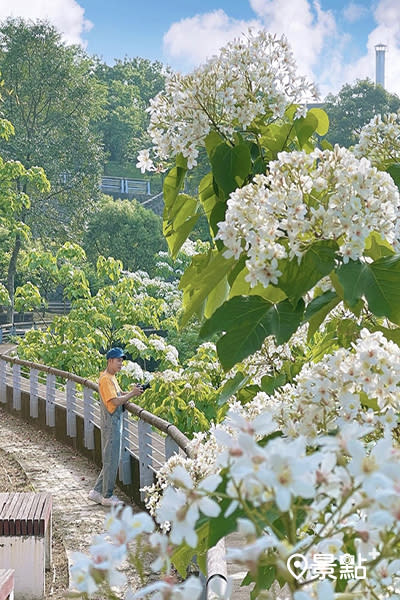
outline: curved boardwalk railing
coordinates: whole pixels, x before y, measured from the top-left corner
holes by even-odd
[[[28,420],[35,419],[40,425],[54,429],[57,438],[67,442],[100,465],[101,457],[100,408],[97,383],[68,372],[44,365],[24,360],[5,354],[0,354],[0,400],[9,410],[18,411]],[[175,453],[183,453],[190,457],[189,440],[176,426],[132,403],[123,414],[123,438],[121,458],[119,470],[119,483],[126,493],[138,504],[143,504],[144,495],[141,489],[153,483],[157,470]],[[209,553],[208,562],[209,568],[207,581],[219,577],[223,588],[226,581],[226,567],[223,560],[224,548],[223,544],[219,544]]]

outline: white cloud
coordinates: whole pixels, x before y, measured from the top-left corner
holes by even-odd
[[[327,41],[334,39],[337,35],[335,20],[331,11],[323,11],[318,1],[312,4],[307,0],[250,0],[250,4],[264,26],[272,33],[285,34],[291,46],[300,71],[310,77],[314,77],[313,68],[320,60],[320,55]]]
[[[233,19],[221,9],[176,22],[170,28],[164,37],[164,50],[166,59],[175,68],[189,70],[201,63],[229,40],[239,36],[250,26],[257,28],[264,27],[272,33],[285,34],[292,48],[300,73],[307,76],[317,83],[322,99],[329,92],[337,93],[344,83],[354,83],[356,79],[370,78],[375,81],[375,44],[382,43],[387,44],[388,48],[386,63],[386,89],[391,92],[400,94],[400,0],[376,0],[374,15],[376,26],[372,29],[365,47],[365,53],[358,59],[351,62],[348,58],[352,44],[356,42],[360,48],[360,40],[340,31],[332,11],[322,9],[319,0],[248,0],[255,14],[255,19],[249,21]],[[371,3],[368,8],[362,3],[351,0],[342,13],[349,22],[354,22],[372,12]]]
[[[344,8],[343,12],[344,18],[350,23],[354,23],[363,18],[368,12],[368,10],[366,6],[359,4],[355,2],[351,2]]]
[[[335,20],[331,12],[322,10],[319,3],[315,1],[312,6],[308,0],[248,0],[256,16],[253,20],[237,20],[230,17],[221,9],[175,22],[164,36],[164,49],[167,60],[173,67],[188,70],[196,66],[218,50],[223,44],[244,32],[250,27],[257,28],[265,27],[269,31],[280,35],[285,34],[292,48],[300,73],[315,81],[314,67],[318,64],[322,50],[328,40],[330,45],[337,35]]]
[[[82,38],[82,34],[92,28],[92,23],[84,17],[84,9],[74,0],[1,0],[0,5],[0,20],[2,21],[9,17],[20,17],[33,20],[46,19],[60,31],[65,42],[69,44],[77,43],[86,46],[86,42]]]
[[[261,25],[255,21],[244,21],[231,18],[221,9],[182,20],[173,24],[164,37],[164,50],[168,58],[172,62],[174,67],[186,70],[198,65],[206,59],[216,53],[221,47],[234,38],[239,36],[251,26],[257,27]]]

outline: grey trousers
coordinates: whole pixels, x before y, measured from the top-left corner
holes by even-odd
[[[104,497],[107,498],[112,496],[114,489],[120,461],[122,432],[122,406],[118,406],[111,415],[101,401],[101,421],[102,443],[102,455],[103,467],[95,484],[94,489]]]

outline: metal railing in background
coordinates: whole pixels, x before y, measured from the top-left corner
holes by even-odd
[[[150,181],[142,179],[137,180],[133,179],[119,177],[103,176],[101,182],[101,191],[105,193],[129,195],[151,195]]]
[[[46,320],[37,322],[28,321],[24,322],[18,322],[13,324],[9,323],[4,324],[0,325],[0,344],[5,343],[15,336],[20,337],[24,336],[27,331],[31,329],[39,329],[46,328],[50,325],[51,321]]]

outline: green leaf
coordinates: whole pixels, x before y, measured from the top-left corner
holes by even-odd
[[[217,308],[224,302],[228,295],[229,291],[229,286],[227,280],[227,276],[225,275],[210,292],[207,298],[206,304],[205,306],[204,315],[206,318],[210,318]]]
[[[197,211],[199,207],[198,201],[194,198],[186,194],[180,194],[175,197],[174,202],[168,206],[166,205],[164,209],[163,224],[163,232],[167,242],[171,255],[175,259],[181,247],[191,232],[200,215]]]
[[[277,568],[273,565],[259,565],[257,569],[256,584],[250,593],[250,600],[257,600],[257,598],[260,598],[260,594],[265,590],[269,590],[276,579]],[[244,580],[242,585],[248,585]]]
[[[217,146],[223,144],[224,142],[223,138],[214,130],[211,130],[209,134],[206,137],[204,141],[207,153],[209,158],[211,158],[211,155]]]
[[[307,305],[304,317],[304,321],[309,321],[308,340],[313,336],[327,316],[331,311],[341,300],[334,291],[328,291],[314,299]]]
[[[211,154],[211,161],[214,177],[217,183],[223,190],[227,196],[237,188],[241,186],[251,170],[251,157],[249,147],[245,144],[240,144],[233,147],[225,143],[217,146]]]
[[[229,370],[238,362],[260,349],[265,338],[269,335],[274,335],[278,344],[286,342],[298,327],[302,319],[304,311],[304,303],[302,299],[294,309],[288,299],[275,305],[258,296],[236,296],[223,304],[203,326],[200,332],[201,337],[206,338],[218,332],[224,331],[226,332],[217,343],[217,350],[221,363],[225,370]]]
[[[370,408],[375,411],[379,411],[379,406],[376,398],[370,398],[365,392],[361,392],[360,395],[360,402],[363,407]]]
[[[217,518],[209,519],[209,528],[208,547],[210,548],[216,545],[220,539],[236,531],[237,525],[237,518],[245,516],[242,509],[238,509],[228,518]],[[226,511],[231,501],[230,499],[221,501],[221,516]]]
[[[253,400],[257,393],[258,393],[262,390],[259,386],[254,384],[255,385],[249,385],[242,388],[237,392],[237,399],[239,403],[243,406],[249,402]]]
[[[282,125],[278,125],[274,123],[263,129],[263,134],[260,141],[262,145],[265,149],[269,150],[268,155],[269,159],[276,159],[279,152],[287,149],[295,134],[295,131],[293,123],[285,123]]]
[[[365,242],[364,256],[367,256],[371,258],[375,261],[383,257],[392,255],[395,253],[393,247],[386,240],[382,238],[380,234],[376,232],[371,232],[367,238]]]
[[[348,348],[354,342],[358,339],[361,327],[357,323],[354,319],[350,318],[345,318],[347,319],[340,318],[335,325],[336,332],[337,338],[341,347]]]
[[[177,166],[171,169],[165,178],[163,186],[163,195],[165,207],[169,210],[173,205],[176,198],[178,194],[183,187],[186,169]]]
[[[323,109],[319,108],[312,108],[307,112],[317,118],[318,124],[316,130],[315,130],[318,135],[323,136],[328,132],[329,128],[329,118],[327,114]]]
[[[400,163],[390,165],[386,170],[389,173],[397,187],[400,189]]]
[[[187,576],[187,568],[191,562],[194,554],[194,550],[186,544],[182,543],[173,553],[171,557],[171,561],[181,577],[184,578]]]
[[[320,146],[322,150],[333,150],[333,145],[325,139],[324,139],[320,142]]]
[[[199,187],[199,199],[201,203],[213,234],[215,236],[218,230],[217,225],[218,221],[224,220],[226,206],[225,202],[220,199],[217,192],[218,187],[215,181],[212,173],[208,173],[200,182]]]
[[[232,284],[230,292],[230,298],[240,295],[244,296],[247,295],[258,295],[274,303],[284,300],[288,296],[279,288],[270,284],[266,289],[260,282],[255,287],[251,288],[250,283],[245,278],[248,273],[247,267],[244,267],[238,274]]]
[[[225,214],[227,206],[225,202],[217,202],[212,211],[210,217],[210,226],[212,231],[215,236],[218,231],[218,223],[225,220]],[[217,239],[216,244],[219,250],[222,250],[223,246],[223,242]]]
[[[228,379],[224,385],[218,390],[218,394],[215,400],[218,406],[223,406],[231,396],[237,393],[241,388],[245,386],[250,377],[250,375],[242,373],[241,371],[238,371],[233,378]]]
[[[372,325],[368,324],[367,326],[370,331],[373,332],[378,331],[382,332],[386,339],[395,342],[400,348],[400,328],[393,328],[393,329],[385,327],[381,325]]]
[[[333,240],[322,240],[313,243],[304,254],[299,265],[297,258],[291,259],[283,259],[279,261],[279,269],[282,273],[279,279],[279,287],[285,292],[292,303],[296,305],[299,299],[323,277],[327,275],[333,270],[335,263],[335,255],[338,249],[337,243]]]
[[[234,282],[244,268],[245,266],[246,258],[247,258],[245,254],[242,254],[240,258],[237,261],[231,272],[229,273],[228,280],[229,285],[232,287]],[[248,295],[246,294],[241,294],[244,295]]]
[[[279,375],[273,376],[263,376],[261,380],[261,386],[262,390],[269,395],[272,395],[276,389],[282,386],[286,383],[286,377],[284,373],[280,373]]]
[[[172,554],[171,560],[181,577],[185,578],[187,575],[187,568],[192,561],[196,553],[197,561],[204,574],[206,572],[205,569],[204,557],[209,546],[207,544],[208,542],[210,525],[208,520],[196,527],[196,532],[198,537],[198,541],[196,549],[190,547],[185,543],[181,543],[179,547]]]
[[[373,263],[369,264],[358,261],[350,261],[339,268],[337,272],[340,282],[343,286],[345,299],[352,308],[363,296],[367,299],[369,310],[379,317],[386,317],[396,324],[400,324],[400,254],[396,255],[385,257]]]
[[[294,125],[297,137],[299,142],[300,148],[304,148],[303,147],[316,130],[318,126],[318,119],[309,111],[306,116],[295,120]]]
[[[187,158],[184,157],[182,153],[178,153],[175,159],[176,167],[179,167],[185,170],[186,172],[187,168]]]
[[[308,321],[317,313],[334,299],[338,298],[335,291],[328,291],[313,299],[307,306],[305,311],[304,320]]]
[[[179,287],[183,290],[183,302],[184,312],[181,321],[181,326],[185,325],[195,313],[201,314],[205,300],[214,289],[225,277],[232,268],[235,262],[234,258],[225,259],[222,254],[216,250],[211,250],[206,254],[202,254],[194,256],[190,265],[186,270],[181,279]]]
[[[253,166],[253,173],[256,174],[265,174],[266,170],[266,165],[264,160],[261,155],[254,161]]]
[[[339,345],[337,337],[334,331],[330,331],[324,335],[316,344],[312,346],[310,351],[307,354],[307,362],[319,362],[326,354],[330,354],[338,349]]]

